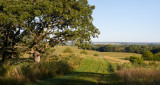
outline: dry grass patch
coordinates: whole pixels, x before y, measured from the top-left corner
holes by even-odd
[[[117,58],[108,56],[104,56],[103,58],[111,62],[112,63],[117,63],[121,64],[125,63],[129,63],[129,61],[128,60],[124,60]]]
[[[121,77],[125,84],[126,85],[159,85],[160,83],[160,70],[156,70],[148,68],[147,69],[145,68],[131,68],[129,69],[124,69],[116,72],[118,76],[119,75]]]

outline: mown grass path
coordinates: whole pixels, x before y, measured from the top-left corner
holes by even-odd
[[[81,62],[81,66],[72,73],[68,75],[63,76],[49,79],[44,80],[40,80],[33,84],[37,85],[35,84],[42,85],[121,85],[121,82],[113,73],[109,72],[109,65],[110,63],[102,58],[100,57],[87,57]]]
[[[76,72],[86,72],[99,73],[108,73],[108,62],[101,58],[91,57],[87,57],[82,63],[82,64],[77,70],[76,68]]]

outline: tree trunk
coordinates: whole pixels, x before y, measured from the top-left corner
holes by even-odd
[[[3,45],[2,57],[2,62],[4,62],[6,60],[8,52],[7,53],[7,48],[8,44],[7,46],[8,41],[7,39],[4,43],[3,41],[4,47]]]
[[[34,57],[35,62],[39,63],[40,61],[40,53],[38,51],[34,51],[33,55]]]
[[[6,52],[3,52],[2,55],[2,62],[4,62],[6,58]]]
[[[12,51],[10,57],[9,56],[10,59],[14,57],[14,53],[15,49],[14,51],[14,46],[15,44],[13,40],[12,42],[12,49],[11,47]]]
[[[6,37],[4,41],[3,42],[3,46],[2,57],[2,61],[3,63],[6,59],[8,52],[7,53],[8,47],[8,37],[9,37],[8,33],[9,35],[8,30],[7,28],[7,32],[4,33]]]

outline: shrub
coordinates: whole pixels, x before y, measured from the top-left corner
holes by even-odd
[[[68,47],[64,49],[63,53],[73,53],[73,50],[72,52],[71,48]]]
[[[68,56],[63,59],[63,61],[66,61],[69,65],[70,66],[74,69],[79,67],[81,63],[81,61],[84,59],[80,57],[76,57],[79,55],[72,54]]]
[[[62,60],[55,61],[51,60],[45,61],[46,60],[42,61],[42,59],[40,63],[35,63],[28,65],[23,66],[22,69],[23,73],[29,80],[33,81],[39,79],[43,79],[51,77],[54,77],[58,75],[62,75],[68,73],[72,71],[72,67],[70,67],[68,63],[66,61]]]
[[[148,51],[144,52],[142,55],[143,59],[148,60],[153,60],[154,55],[153,54],[152,52]]]
[[[79,53],[83,54],[89,54],[84,50]]]
[[[160,53],[158,53],[154,55],[154,60],[156,61],[160,61]]]
[[[135,56],[131,56],[130,58],[130,62],[132,62],[134,64],[144,64],[144,60],[140,57]]]
[[[21,84],[26,82],[29,81],[34,81],[36,80],[48,78],[57,76],[58,75],[62,75],[68,73],[72,71],[72,67],[69,65],[67,61],[65,61],[62,59],[55,60],[51,59],[49,61],[49,57],[48,59],[41,59],[41,62],[40,63],[30,62],[23,62],[19,64],[6,64],[2,67],[0,67],[0,72],[3,72],[1,73],[0,74],[0,78],[2,77],[2,79],[0,79],[0,84],[1,83],[5,85],[6,84],[8,85],[12,84],[10,85],[16,84],[21,85]],[[59,58],[58,56],[57,58]]]
[[[113,72],[117,70],[118,70],[118,65],[117,64],[113,64],[109,63],[108,66],[108,70],[109,72]]]
[[[94,54],[94,56],[98,56],[98,54]]]
[[[0,76],[4,76],[7,70],[7,67],[5,65],[1,65],[3,66],[0,66]]]

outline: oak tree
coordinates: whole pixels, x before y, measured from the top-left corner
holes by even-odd
[[[2,60],[3,61],[8,58],[11,58],[15,55],[13,54],[17,54],[16,48],[15,46],[19,41],[20,43],[21,38],[25,35],[23,34],[25,33],[21,32],[23,30],[20,24],[23,23],[23,17],[25,16],[23,12],[25,10],[22,8],[24,5],[25,4],[21,3],[23,1],[5,0],[0,0],[0,43],[1,41],[0,45]]]
[[[9,5],[18,6],[15,10],[17,15],[15,19],[17,23],[13,26],[15,26],[13,31],[17,32],[17,28],[21,28],[20,29],[21,32],[17,35],[19,36],[23,34],[23,38],[22,40],[29,49],[30,47],[30,52],[31,54],[32,52],[36,62],[40,62],[40,56],[41,52],[43,52],[49,43],[55,43],[55,45],[64,41],[74,41],[77,46],[85,48],[85,47],[89,47],[88,44],[91,43],[91,37],[98,37],[99,32],[97,28],[93,25],[92,21],[93,21],[92,15],[93,9],[96,7],[89,5],[87,0],[7,0],[15,3],[6,4]],[[6,15],[10,18],[15,13],[11,13],[11,15]],[[4,29],[5,26],[1,26],[1,29]],[[22,5],[19,6],[21,3]],[[6,10],[9,11],[9,10],[10,9]],[[20,14],[17,13],[21,12],[20,13]],[[6,21],[2,22],[5,23],[5,22]]]

